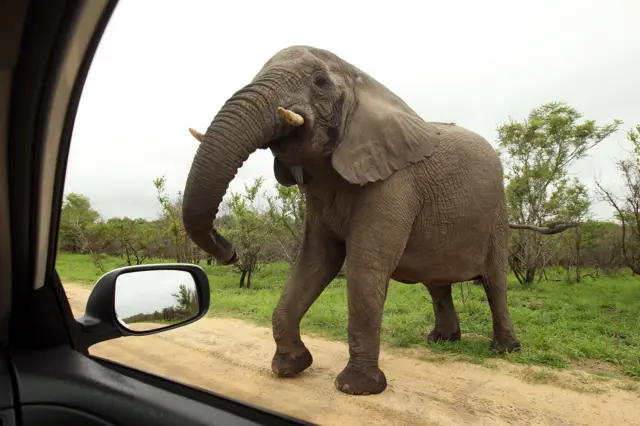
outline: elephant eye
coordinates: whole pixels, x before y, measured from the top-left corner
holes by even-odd
[[[328,78],[323,74],[317,74],[314,78],[314,85],[319,88],[324,89],[328,88],[330,84]]]

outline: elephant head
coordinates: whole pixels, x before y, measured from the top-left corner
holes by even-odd
[[[316,179],[337,180],[345,184],[362,185],[386,178],[394,172],[431,155],[439,139],[437,127],[424,121],[403,101],[383,85],[359,69],[328,51],[307,46],[293,46],[281,50],[268,60],[252,81],[228,99],[216,115],[204,134],[191,131],[200,143],[188,176],[183,199],[183,220],[187,234],[200,247],[224,264],[234,263],[236,257],[233,245],[221,236],[212,225],[229,184],[245,160],[256,150],[269,148],[274,156],[274,173],[278,182],[286,186],[307,184]]]

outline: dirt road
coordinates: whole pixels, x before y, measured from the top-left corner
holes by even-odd
[[[271,374],[270,363],[274,347],[271,330],[231,319],[204,318],[194,324],[158,335],[123,338],[93,346],[90,350],[92,354],[267,408],[323,425],[462,425],[479,424],[620,425],[640,425],[640,392],[618,390],[622,382],[615,380],[603,381],[581,371],[558,373],[564,387],[529,383],[520,379],[530,368],[502,363],[495,369],[459,362],[428,362],[424,360],[426,351],[382,351],[381,366],[387,375],[389,386],[383,394],[363,397],[343,395],[334,388],[333,380],[347,362],[348,348],[345,344],[308,337],[302,337],[314,357],[314,364],[297,379],[277,379]],[[66,283],[65,288],[75,316],[83,314],[89,289]],[[565,387],[584,385],[582,393]]]

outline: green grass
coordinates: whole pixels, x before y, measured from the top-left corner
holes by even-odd
[[[505,358],[513,362],[563,368],[570,366],[572,362],[583,363],[593,360],[604,362],[640,381],[640,277],[623,276],[616,278],[587,279],[578,285],[544,281],[530,289],[523,289],[513,277],[509,277],[509,305],[516,332],[522,344],[522,352],[502,356],[492,353],[488,348],[492,330],[490,311],[482,288],[464,283],[464,302],[460,283],[453,286],[454,301],[460,317],[463,340],[451,343],[428,344],[424,336],[433,326],[434,317],[427,290],[421,285],[407,285],[391,281],[383,319],[382,341],[386,344],[396,347],[425,346],[436,353],[457,355],[479,364],[489,358]],[[211,307],[208,315],[234,317],[270,327],[272,313],[289,270],[287,264],[269,264],[253,276],[253,289],[238,289],[239,273],[232,267],[203,265],[209,276],[211,287]],[[335,279],[310,309],[302,322],[303,333],[312,333],[332,339],[347,341],[347,325],[346,280]],[[63,281],[92,284],[102,275],[87,255],[59,254],[56,267]],[[106,257],[103,264],[107,270],[122,266],[124,262],[120,258]]]
[[[557,375],[550,371],[546,370],[533,370],[529,367],[523,371],[522,377],[524,381],[535,384],[550,384],[557,383],[558,379]]]
[[[617,386],[620,389],[626,391],[633,392],[637,392],[640,390],[639,386],[632,383],[628,383],[624,384],[621,384]]]

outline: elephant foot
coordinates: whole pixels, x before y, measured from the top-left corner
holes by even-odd
[[[500,354],[512,353],[520,351],[521,345],[519,340],[514,336],[512,337],[508,337],[500,338],[496,339],[495,336],[489,347],[492,350]]]
[[[386,389],[387,385],[386,377],[382,371],[378,368],[363,370],[357,370],[353,367],[347,366],[336,378],[334,383],[337,389],[344,393],[352,395],[368,395],[381,393]]]
[[[459,330],[452,332],[448,333],[444,333],[435,328],[428,334],[427,339],[429,342],[450,341],[459,341],[461,338],[461,331]]]
[[[277,349],[273,358],[271,367],[273,372],[279,377],[292,377],[307,369],[312,364],[313,360],[312,355],[305,346],[304,351],[297,355],[289,353],[281,352]]]

